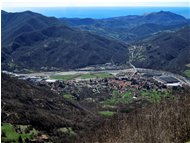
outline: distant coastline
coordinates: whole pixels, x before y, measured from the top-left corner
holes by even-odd
[[[187,18],[190,18],[190,7],[57,7],[59,8],[51,7],[41,7],[43,8],[37,7],[27,8],[21,7],[17,7],[19,8],[8,8],[2,9],[10,12],[19,12],[27,10],[31,10],[31,11],[43,14],[47,16],[54,16],[58,18],[64,17],[71,18],[92,18],[99,19],[104,18],[121,16],[134,15],[142,15],[148,13],[162,11],[169,11],[183,16]]]

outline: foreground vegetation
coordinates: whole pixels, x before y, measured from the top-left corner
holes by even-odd
[[[94,94],[86,89],[82,93],[88,96],[83,99],[77,100],[73,99],[72,95],[64,93],[62,95],[58,95],[50,90],[29,84],[28,82],[9,77],[3,74],[2,79],[2,142],[20,142],[21,139],[23,142],[30,141],[40,141],[40,139],[45,139],[40,142],[71,143],[88,143],[92,142],[107,143],[168,143],[184,143],[190,141],[190,87],[184,87],[177,90],[166,91],[146,90],[129,90],[124,93],[120,93],[119,91],[114,91],[107,96],[108,92],[98,94]],[[139,97],[136,100],[135,96]]]
[[[18,125],[20,126],[18,127],[19,126],[15,127],[11,124],[9,123],[3,123],[1,127],[2,133],[2,138],[1,138],[3,142],[16,142],[18,143],[23,142],[28,139],[28,140],[32,138],[33,136],[37,134],[37,131],[34,129],[30,130],[32,129],[29,130],[29,127],[25,125],[26,126],[22,125]],[[20,130],[20,132],[19,134],[17,130],[17,133],[15,129],[16,128]]]
[[[153,104],[150,106],[144,107],[129,113],[115,116],[109,121],[102,125],[96,128],[101,128],[94,133],[89,134],[90,138],[86,138],[85,142],[98,141],[105,143],[116,143],[114,142],[123,143],[171,143],[169,142],[178,143],[182,143],[190,141],[190,103],[190,97],[188,92],[180,96],[182,94],[175,94],[175,98],[169,97],[171,98],[163,99],[157,104]]]

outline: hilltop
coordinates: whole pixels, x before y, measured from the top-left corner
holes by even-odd
[[[136,44],[137,46],[135,50],[134,49],[135,57],[133,61],[134,63],[137,67],[139,67],[167,70],[168,71],[177,72],[181,74],[187,67],[186,65],[190,63],[190,56],[189,58],[190,52],[190,26],[186,26],[177,30],[168,32],[163,32],[156,34],[151,37],[145,39]]]
[[[182,16],[166,11],[162,11],[158,12],[153,12],[148,14],[140,15],[134,15],[115,17],[100,19],[93,19],[87,18],[83,19],[77,18],[61,18],[62,21],[69,26],[75,27],[84,30],[110,37],[116,39],[121,40],[127,42],[133,42],[149,36],[154,33],[157,32],[165,30],[169,30],[181,27],[189,23],[188,19],[187,19]]]
[[[76,30],[64,25],[61,21],[53,17],[47,17],[40,14],[34,13],[30,11],[18,13],[11,13],[3,12],[2,15],[2,65],[3,69],[15,70],[16,69],[20,70],[23,69],[35,70],[52,69],[56,70],[61,69],[67,69],[78,68],[97,64],[101,64],[113,61],[116,63],[125,63],[128,59],[128,45],[124,44],[124,43],[87,32]]]

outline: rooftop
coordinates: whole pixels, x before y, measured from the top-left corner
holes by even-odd
[[[169,76],[161,76],[157,77],[158,80],[162,80],[163,82],[170,83],[176,83],[180,82],[180,81],[173,77]]]

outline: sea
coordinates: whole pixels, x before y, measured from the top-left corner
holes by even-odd
[[[21,7],[23,8],[16,8],[10,9],[10,8],[6,11],[11,12],[18,12],[28,10],[35,12],[40,13],[47,16],[54,16],[58,18],[64,17],[71,18],[92,18],[99,19],[111,17],[125,16],[130,15],[141,15],[151,13],[151,12],[168,11],[181,15],[189,19],[190,17],[190,7],[37,7],[27,8]]]

